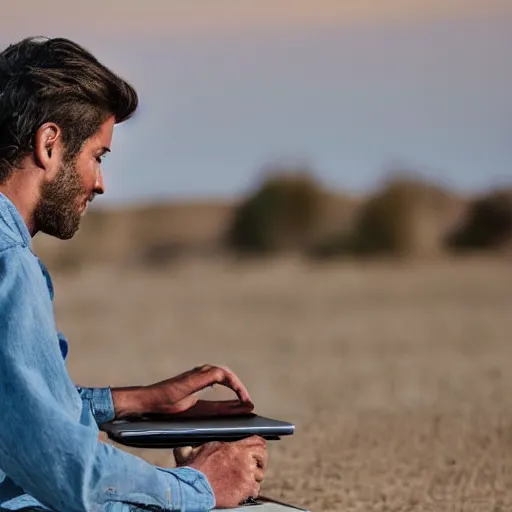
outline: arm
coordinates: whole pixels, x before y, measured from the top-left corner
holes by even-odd
[[[87,387],[75,386],[83,402],[91,411],[98,425],[108,422],[120,417],[130,415],[143,414],[151,411],[145,406],[145,388],[141,386],[128,387],[124,388],[98,387]]]
[[[108,501],[152,506],[163,511],[209,511],[215,506],[212,490],[203,474],[190,468],[166,469],[156,467],[137,457],[98,440],[98,429],[90,411],[84,418],[80,397],[68,374],[57,342],[51,302],[44,288],[44,284],[35,259],[26,249],[14,248],[0,254],[0,395],[3,409],[10,421],[0,422],[0,468],[27,492],[53,510],[65,510],[71,512],[83,512],[102,509]]]

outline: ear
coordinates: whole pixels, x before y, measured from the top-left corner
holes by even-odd
[[[61,165],[63,153],[62,132],[59,126],[54,123],[44,123],[37,131],[35,137],[35,159],[38,166],[45,172],[47,179],[52,179],[59,170]]]

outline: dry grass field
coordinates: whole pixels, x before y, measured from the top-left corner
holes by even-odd
[[[270,466],[263,493],[311,508],[315,512],[383,511],[410,512],[503,512],[512,510],[512,285],[511,260],[440,261],[418,264],[379,263],[314,266],[291,260],[262,264],[235,264],[224,261],[186,262],[155,272],[110,266],[84,269],[76,274],[55,274],[57,323],[70,339],[69,369],[75,381],[83,385],[125,385],[151,383],[205,362],[230,366],[247,384],[259,413],[293,421],[298,425],[295,436],[270,444]],[[172,464],[172,456],[161,451],[132,451],[158,464]]]

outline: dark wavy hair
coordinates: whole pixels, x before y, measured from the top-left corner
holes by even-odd
[[[54,122],[62,129],[66,158],[72,158],[78,154],[86,140],[94,134],[108,117],[114,116],[117,124],[130,118],[138,107],[138,97],[133,87],[102,64],[90,53],[78,44],[63,38],[44,38],[38,37],[25,39],[6,48],[0,55],[0,183],[4,182],[25,157],[33,152],[35,135],[39,127],[46,122]]]

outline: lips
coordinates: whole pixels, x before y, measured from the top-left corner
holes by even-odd
[[[79,210],[81,214],[85,213],[90,203],[91,203],[95,196],[93,193],[91,196],[90,196],[82,202],[79,208]]]

